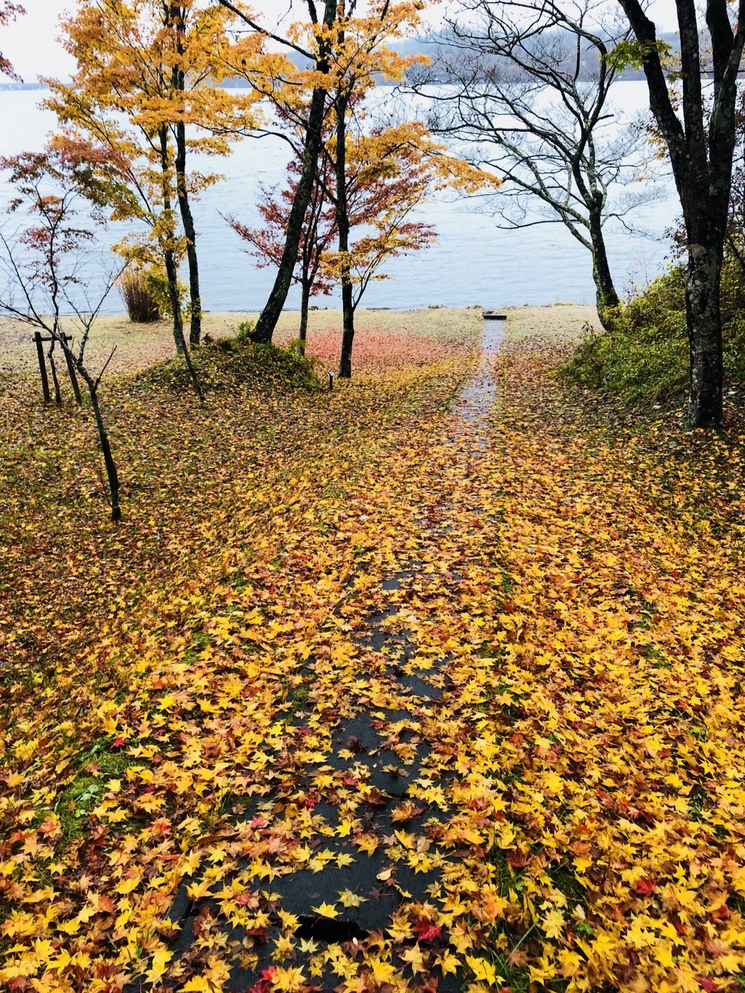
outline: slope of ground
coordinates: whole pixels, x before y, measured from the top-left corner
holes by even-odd
[[[2,483],[28,529],[14,532],[6,590],[21,590],[28,614],[6,666],[0,879],[5,905],[2,981],[12,990],[333,990],[736,991],[745,970],[743,615],[743,434],[686,434],[668,420],[633,429],[555,384],[569,309],[512,314],[505,345],[471,373],[459,402],[450,398],[473,364],[469,334],[424,368],[389,343],[388,368],[332,393],[238,394],[203,414],[183,395],[154,402],[123,384],[111,407],[130,480],[144,480],[121,530],[88,511],[67,446],[80,429],[75,411],[34,437],[25,406],[15,408],[28,451]],[[70,505],[55,502],[68,485]]]

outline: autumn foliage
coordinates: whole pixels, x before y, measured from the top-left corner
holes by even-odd
[[[473,370],[479,312],[459,315],[460,337],[433,311],[440,338],[427,337],[427,313],[414,340],[378,328],[370,354],[378,368],[332,393],[301,385],[282,362],[209,392],[204,418],[185,416],[195,400],[158,371],[118,380],[109,402],[129,506],[119,530],[103,523],[93,454],[84,472],[70,454],[91,428],[75,409],[50,422],[11,377],[3,378],[0,403],[12,430],[2,488],[4,587],[0,624],[10,665],[3,668],[0,883],[3,909],[1,983],[11,991],[216,990],[290,990],[596,990],[733,991],[745,963],[743,897],[742,516],[743,430],[712,438],[683,432],[665,417],[632,429],[583,396],[563,393],[552,374],[564,353],[549,341],[524,340],[516,313],[507,346],[481,368],[498,389],[496,406],[450,407],[456,386]],[[376,864],[376,895],[345,884],[312,906],[315,921],[350,921],[380,901],[392,907],[385,927],[353,940],[312,938],[280,895],[296,875],[352,872],[342,842],[355,862]],[[334,742],[338,727],[372,714],[397,800],[375,786],[363,741]],[[382,836],[375,828],[387,804],[394,829]],[[418,672],[432,690],[406,688]]]

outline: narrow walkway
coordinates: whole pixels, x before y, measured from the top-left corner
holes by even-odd
[[[189,894],[207,889],[209,866],[204,866],[182,885],[169,914],[174,927],[173,960],[197,961],[201,937],[208,932],[231,970],[224,989],[267,993],[277,967],[288,970],[287,989],[332,990],[354,973],[362,956],[371,964],[373,989],[398,973],[411,975],[410,988],[459,993],[463,979],[459,960],[448,961],[448,938],[435,922],[435,907],[447,902],[457,870],[458,848],[448,827],[455,813],[448,797],[456,774],[457,754],[444,757],[438,752],[438,725],[457,711],[447,653],[432,655],[405,621],[420,591],[423,562],[414,553],[405,568],[388,577],[381,586],[390,604],[353,633],[351,642],[371,674],[369,700],[362,695],[351,701],[351,715],[337,720],[328,749],[314,762],[305,758],[306,712],[295,714],[297,747],[294,770],[295,804],[287,810],[287,791],[274,811],[287,822],[286,845],[305,844],[304,854],[294,853],[294,869],[255,879],[250,855],[240,860],[238,873],[217,892],[193,900]],[[481,359],[451,408],[446,426],[448,456],[475,473],[480,453],[488,444],[487,429],[497,393],[492,364],[501,342],[503,321],[485,320]],[[266,857],[260,841],[271,807],[271,798],[254,799],[238,815],[257,852]],[[452,505],[441,501],[421,523],[424,542],[435,548],[448,532]],[[247,910],[247,927],[219,924],[222,898],[227,893]],[[404,920],[412,937],[400,941],[391,962],[374,957],[380,935],[403,934]],[[312,686],[315,659],[310,658],[305,675]],[[461,578],[455,573],[449,577],[456,587]]]

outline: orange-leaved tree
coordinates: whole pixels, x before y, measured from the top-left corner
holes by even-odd
[[[298,338],[301,352],[305,352],[310,301],[311,295],[331,292],[333,283],[323,272],[325,254],[330,248],[336,233],[334,209],[330,201],[329,187],[332,179],[329,161],[325,158],[320,161],[302,227],[293,279],[301,288],[301,306]],[[251,227],[232,217],[227,218],[230,225],[249,247],[245,250],[258,259],[258,267],[273,265],[280,267],[285,246],[288,222],[297,194],[302,162],[295,157],[289,164],[287,182],[281,190],[264,189],[258,207],[262,222],[261,227]]]
[[[190,302],[190,342],[197,345],[201,335],[201,308],[196,233],[190,201],[218,177],[188,170],[189,150],[220,156],[228,151],[236,120],[243,122],[252,112],[253,97],[219,87],[224,48],[230,47],[226,11],[191,0],[175,3],[165,0],[83,0],[76,13],[62,21],[64,47],[76,58],[77,68],[70,85],[51,80],[52,95],[46,103],[58,114],[64,140],[83,138],[107,145],[127,158],[131,166],[127,185],[111,184],[110,194],[113,217],[142,222],[147,234],[129,235],[119,246],[124,255],[153,262],[165,271],[177,351],[186,352],[178,274],[181,257],[188,259]]]
[[[259,342],[270,343],[292,282],[303,232],[304,220],[311,199],[321,152],[328,101],[328,89],[332,82],[329,73],[337,12],[337,0],[325,0],[320,16],[315,0],[305,0],[308,22],[294,22],[283,36],[258,21],[251,7],[241,0],[216,0],[220,5],[238,18],[250,31],[238,44],[230,57],[233,71],[246,78],[253,90],[277,108],[283,108],[280,115],[298,140],[297,148],[301,165],[294,196],[287,219],[284,242],[273,287],[258,320],[252,337]],[[250,60],[256,38],[270,40],[274,46],[280,45],[285,51],[268,55],[257,73]],[[303,62],[297,64],[298,55]]]
[[[339,370],[340,377],[348,378],[351,374],[351,354],[354,335],[354,316],[355,306],[350,248],[349,170],[347,166],[348,132],[351,120],[360,113],[364,100],[381,80],[401,82],[407,69],[422,57],[404,56],[392,49],[389,43],[415,30],[420,22],[420,4],[406,1],[373,0],[363,17],[357,14],[356,0],[343,0],[338,6],[332,29],[328,34],[329,61],[326,86],[329,93],[333,136],[324,148],[333,165],[334,177],[334,198],[338,243],[336,270],[341,287],[343,322],[342,353]]]
[[[428,247],[436,236],[436,230],[423,219],[418,209],[439,190],[447,187],[473,192],[486,185],[498,184],[498,179],[447,153],[445,147],[435,142],[424,124],[416,121],[405,121],[368,127],[364,114],[352,112],[346,127],[343,176],[338,167],[338,142],[328,142],[327,154],[334,159],[336,180],[332,195],[338,211],[340,200],[346,213],[349,237],[345,248],[326,255],[324,269],[341,284],[343,299],[343,329],[339,376],[351,377],[355,311],[370,282],[389,278],[382,268],[389,259]]]

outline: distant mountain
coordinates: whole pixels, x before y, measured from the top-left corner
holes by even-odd
[[[402,54],[407,55],[427,55],[434,63],[439,50],[447,51],[447,36],[432,34],[411,39],[407,39],[393,43],[391,47]],[[665,32],[658,35],[659,41],[669,44],[673,52],[679,52],[680,44],[678,34],[671,32]],[[644,80],[643,69],[628,68],[616,76],[620,80]],[[596,50],[591,49],[582,67],[590,78],[597,66]],[[440,74],[436,71],[430,70],[427,74],[429,82],[447,84],[448,76]],[[495,56],[491,66],[498,60]],[[574,60],[574,51],[570,57]],[[704,45],[701,51],[705,51]]]
[[[5,91],[30,90],[41,90],[47,88],[42,84],[37,82],[33,83],[27,83],[9,82],[7,83],[0,83],[0,90]]]

